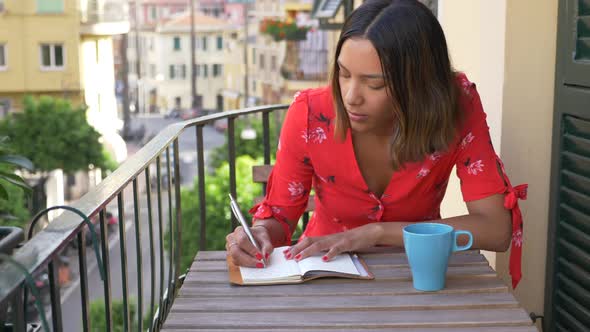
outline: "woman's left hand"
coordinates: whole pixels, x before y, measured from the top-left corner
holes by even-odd
[[[343,252],[349,252],[372,247],[378,244],[378,240],[381,232],[379,223],[372,223],[363,226],[342,232],[324,236],[316,237],[306,237],[296,244],[283,252],[287,259],[294,259],[298,261],[314,255],[320,252],[327,252],[322,258],[323,261],[328,261],[337,255]]]

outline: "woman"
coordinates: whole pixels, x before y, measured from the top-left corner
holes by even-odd
[[[251,210],[254,217],[253,234],[262,246],[260,253],[250,244],[241,226],[227,236],[226,248],[237,265],[263,268],[262,260],[277,246],[288,244],[299,218],[304,211],[313,183],[316,210],[299,242],[283,252],[288,259],[299,260],[324,251],[325,262],[340,253],[381,245],[403,247],[402,228],[411,223],[433,220],[471,231],[474,238],[473,248],[495,251],[506,251],[512,242],[511,272],[514,287],[520,278],[521,219],[515,199],[524,197],[526,186],[512,187],[492,146],[480,99],[474,85],[461,73],[454,72],[451,66],[443,31],[434,15],[423,4],[413,0],[375,0],[366,2],[353,12],[344,24],[336,50],[330,86],[298,92],[287,114],[281,133],[275,166],[269,178],[266,199]],[[469,214],[441,220],[439,210],[453,165],[455,165]]]

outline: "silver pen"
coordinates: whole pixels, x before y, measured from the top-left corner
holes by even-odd
[[[262,250],[258,243],[252,234],[250,228],[243,215],[236,200],[235,200],[231,194],[228,194],[230,199],[230,206],[232,211],[234,215],[238,220],[243,228],[250,241],[260,253],[262,256]],[[265,268],[266,266],[266,262],[263,256],[262,261]]]

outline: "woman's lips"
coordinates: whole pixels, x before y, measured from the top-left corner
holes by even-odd
[[[361,114],[348,111],[347,113],[350,120],[353,121],[357,122],[364,121],[369,118],[367,117],[369,116]]]

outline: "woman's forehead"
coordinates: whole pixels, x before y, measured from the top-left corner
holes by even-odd
[[[372,44],[368,39],[360,38],[352,38],[346,40],[343,44],[337,60],[339,64],[349,71],[365,76],[382,76],[382,71],[380,59],[376,50]]]

